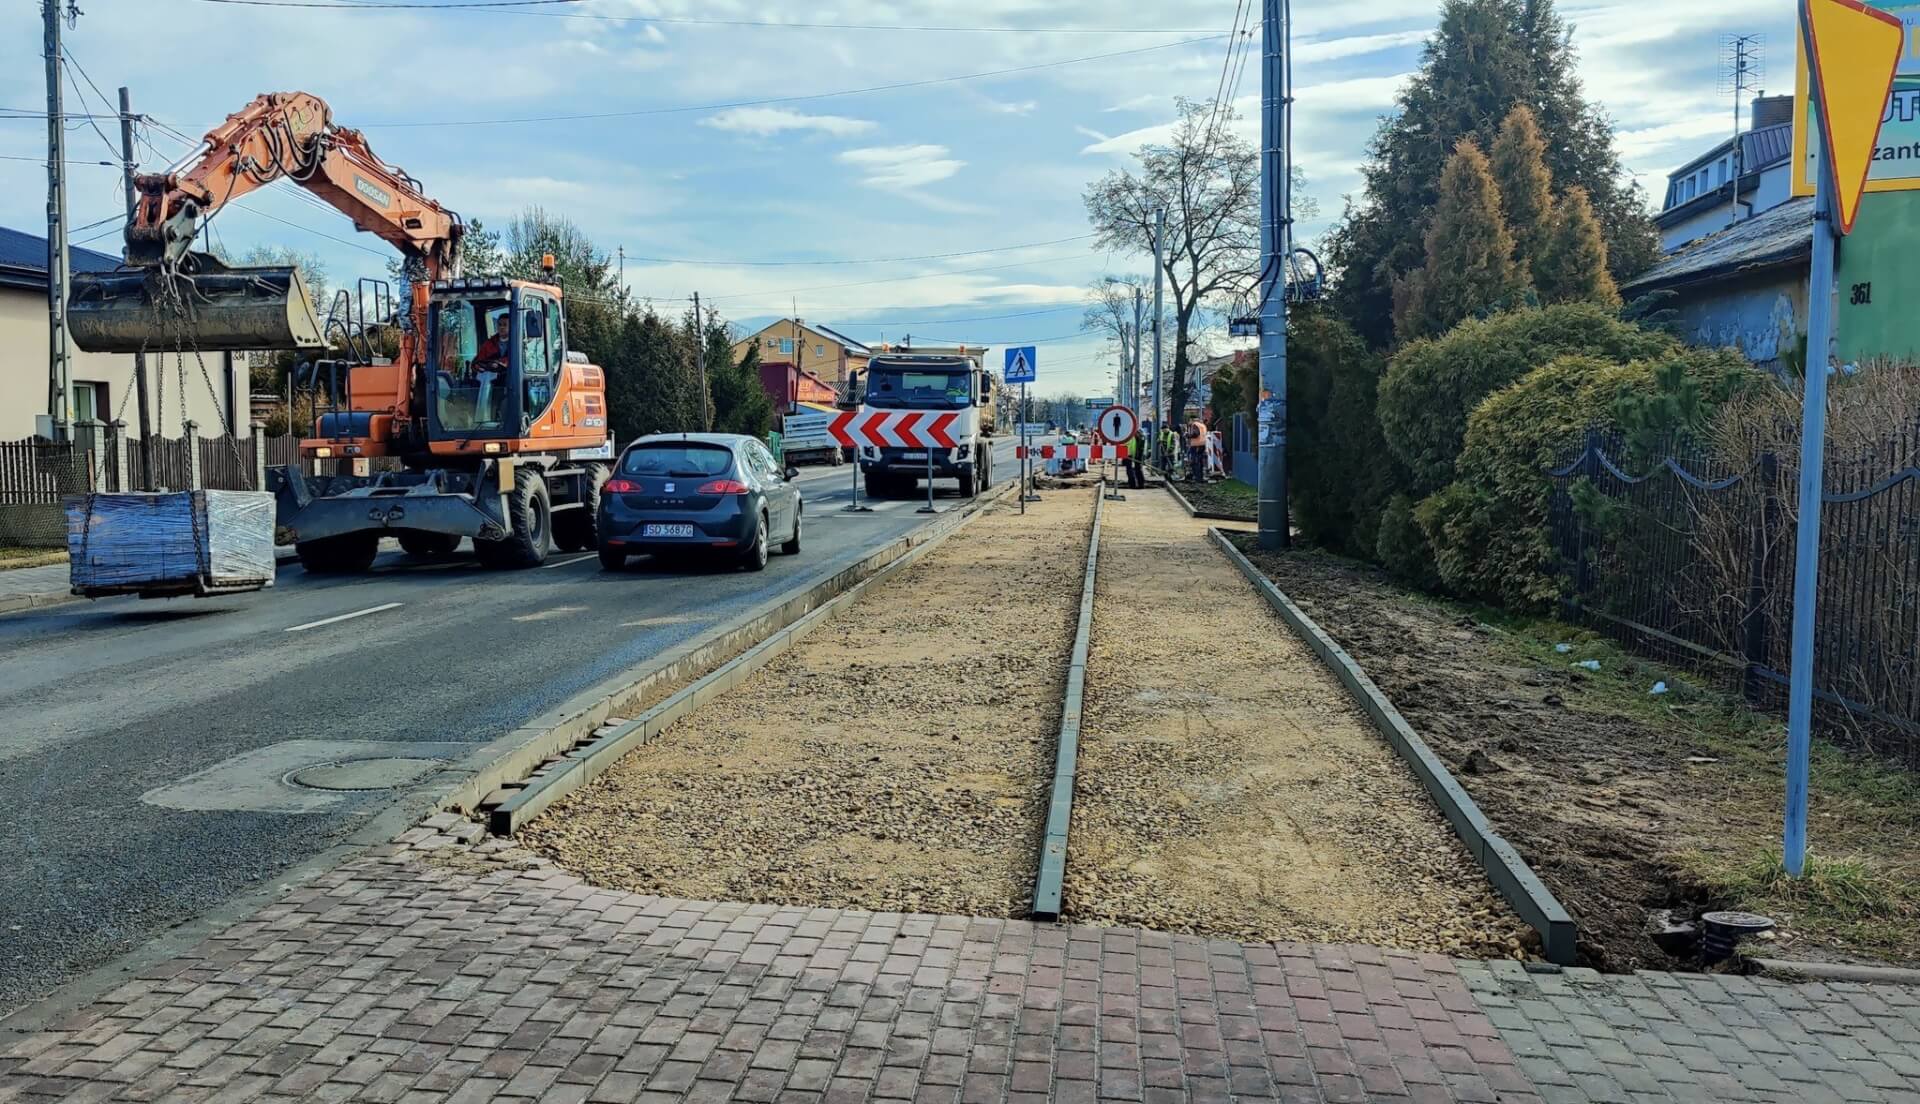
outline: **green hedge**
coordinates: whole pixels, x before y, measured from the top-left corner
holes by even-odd
[[[1619,364],[1597,356],[1562,356],[1485,399],[1471,414],[1456,469],[1458,479],[1418,504],[1414,516],[1431,547],[1438,575],[1449,589],[1466,596],[1517,608],[1537,607],[1557,597],[1561,589],[1547,528],[1551,485],[1544,472],[1572,457],[1589,428],[1611,424],[1624,411],[1644,411],[1677,385],[1712,405],[1763,377],[1733,350],[1670,348],[1658,358]]]
[[[1455,476],[1456,462],[1465,446],[1470,416],[1485,398],[1562,355],[1581,355],[1615,363],[1667,355],[1679,347],[1672,337],[1622,322],[1613,312],[1588,302],[1514,311],[1464,323],[1439,338],[1412,342],[1394,355],[1379,389],[1378,418],[1386,444],[1407,472],[1415,498],[1443,489]]]
[[[1401,477],[1382,441],[1374,409],[1382,364],[1350,326],[1332,314],[1310,306],[1291,311],[1288,339],[1288,475],[1293,521],[1314,544],[1361,559],[1374,557],[1381,512]]]

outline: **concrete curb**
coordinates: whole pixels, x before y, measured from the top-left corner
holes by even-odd
[[[1784,960],[1765,958],[1749,959],[1770,974],[1777,973],[1813,979],[1873,984],[1888,984],[1920,986],[1920,969]]]
[[[1095,511],[1087,555],[1076,634],[1071,653],[1056,750],[1056,760],[1033,895],[1031,918],[1046,921],[1059,920],[1076,779],[1078,743],[1084,708],[1084,690],[1094,612],[1096,577],[1105,498],[1105,480],[1096,485]]]
[[[1164,487],[1189,515],[1198,519],[1231,522],[1241,524],[1251,524],[1252,520],[1244,517],[1201,511],[1195,508],[1189,500],[1176,488],[1174,480],[1169,476],[1163,475]]]
[[[1507,841],[1497,834],[1475,802],[1355,660],[1255,567],[1232,543],[1224,531],[1212,527],[1208,535],[1282,619],[1336,675],[1392,747],[1408,763],[1488,877],[1493,886],[1523,920],[1541,935],[1547,960],[1564,966],[1576,963],[1577,928],[1569,913]]]
[[[1008,485],[887,546],[775,608],[703,638],[673,662],[612,693],[599,696],[591,706],[563,720],[551,730],[530,735],[518,748],[475,775],[444,807],[478,809],[484,795],[513,778],[527,781],[505,801],[487,810],[488,830],[497,835],[512,835],[556,801],[603,774],[628,751],[651,742],[670,725],[739,684],[877,583],[911,564],[1018,485]],[[654,688],[702,669],[707,673],[630,720],[614,720]],[[746,650],[714,666],[721,656],[744,646]]]

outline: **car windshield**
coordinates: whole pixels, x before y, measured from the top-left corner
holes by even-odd
[[[971,372],[963,369],[950,371],[876,367],[869,370],[866,400],[868,405],[876,407],[924,408],[963,408],[971,404]]]
[[[722,445],[691,442],[640,443],[629,450],[621,465],[622,474],[643,476],[712,477],[725,474],[732,468],[733,458],[731,451]]]

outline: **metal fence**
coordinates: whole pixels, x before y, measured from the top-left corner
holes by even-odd
[[[1553,485],[1548,518],[1550,542],[1564,576],[1568,609],[1643,650],[1725,671],[1754,702],[1770,708],[1784,704],[1790,653],[1798,456],[1762,450],[1734,458],[1693,445],[1631,465],[1622,461],[1629,451],[1619,437],[1591,433],[1577,459],[1547,473]],[[1814,654],[1816,698],[1851,739],[1911,767],[1920,767],[1920,468],[1909,466],[1920,449],[1919,425],[1874,447],[1833,452],[1826,465]]]
[[[91,430],[81,427],[72,442],[52,442],[39,437],[0,443],[0,505],[57,504],[65,494],[121,491],[122,475],[114,454],[119,442],[109,427]],[[168,490],[201,489],[253,490],[258,488],[253,437],[168,437],[156,435],[143,445],[137,438],[125,442],[125,487],[149,486]],[[298,463],[298,437],[285,435],[261,439],[267,467]],[[151,479],[147,479],[148,454],[152,465]]]

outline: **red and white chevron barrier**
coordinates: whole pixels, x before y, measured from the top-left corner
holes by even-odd
[[[957,413],[933,413],[922,411],[845,411],[836,416],[828,426],[829,433],[842,445],[848,447],[867,446],[883,448],[952,449],[959,445],[948,432],[961,415]]]
[[[1016,458],[1024,459],[1030,456],[1046,459],[1062,458],[1069,460],[1123,460],[1128,458],[1130,446],[1124,444],[1112,445],[1067,446],[1045,445],[1030,447],[1016,446]]]

